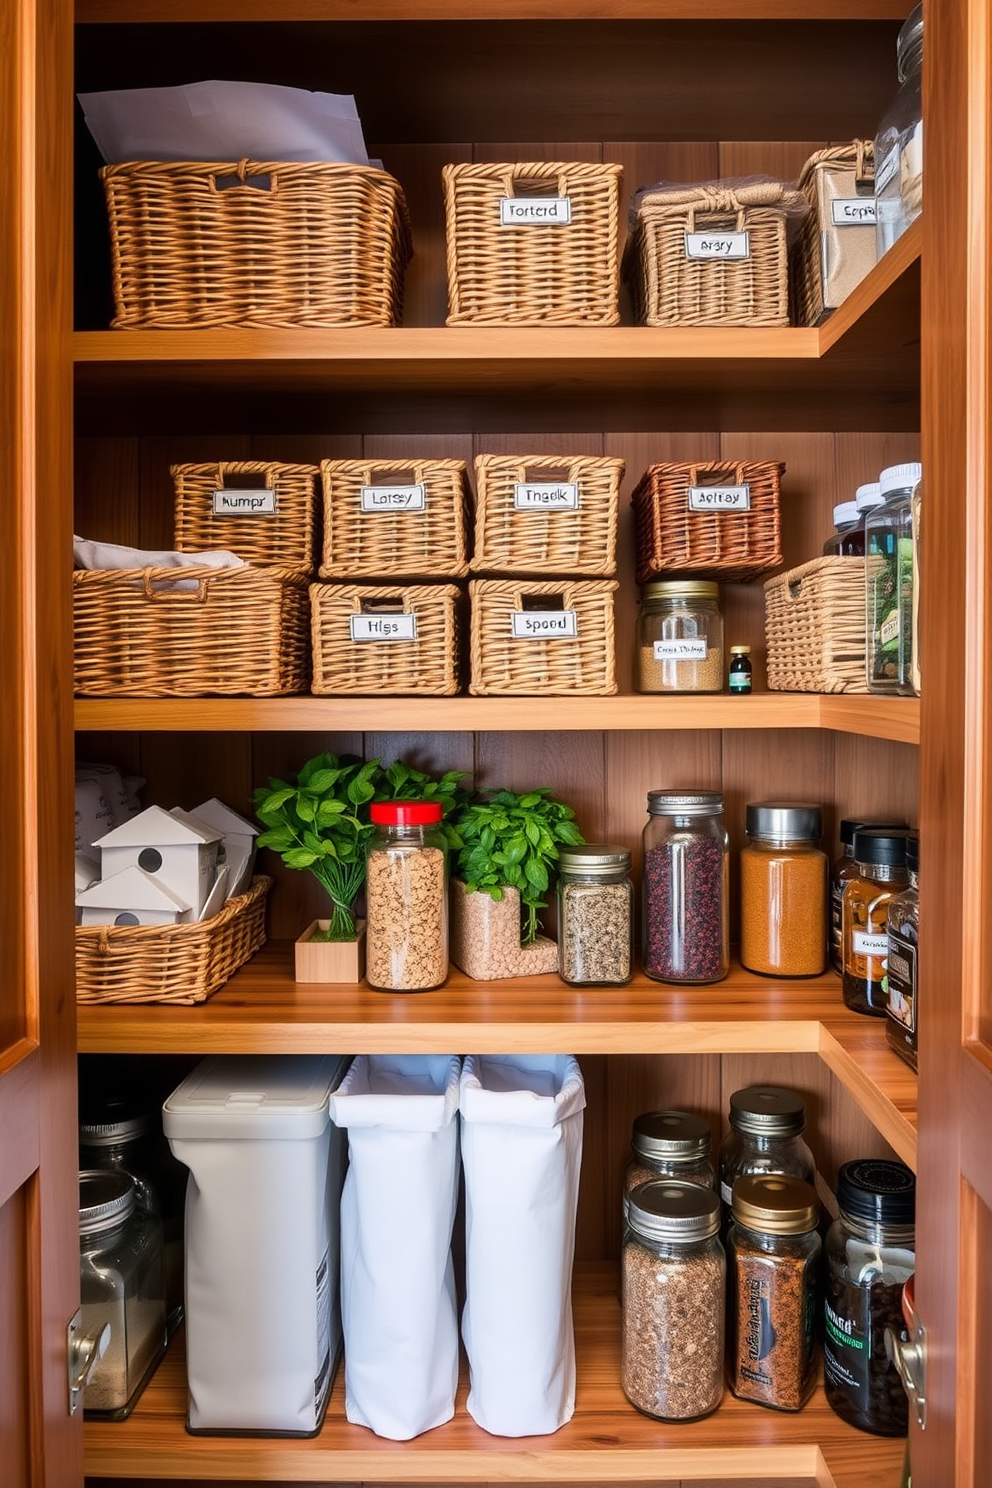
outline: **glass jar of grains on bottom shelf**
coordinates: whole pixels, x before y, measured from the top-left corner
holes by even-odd
[[[560,851],[557,896],[559,939],[559,971],[563,980],[571,985],[623,985],[629,980],[632,968],[633,891],[630,876],[630,851],[621,847],[597,844],[585,844]]]
[[[719,587],[716,582],[690,579],[654,581],[641,587],[641,609],[637,629],[637,690],[642,693],[720,693],[724,683],[723,620],[719,608]]]
[[[716,1175],[710,1156],[712,1138],[709,1124],[702,1116],[678,1111],[660,1111],[641,1114],[633,1123],[631,1142],[631,1155],[625,1171],[624,1190],[626,1195],[640,1184],[661,1178],[671,1178],[716,1190]]]

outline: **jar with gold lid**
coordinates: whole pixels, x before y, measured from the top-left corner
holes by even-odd
[[[637,690],[642,693],[718,693],[723,689],[724,673],[723,620],[719,607],[719,587],[716,582],[696,579],[654,581],[641,587],[641,607],[637,630]]]

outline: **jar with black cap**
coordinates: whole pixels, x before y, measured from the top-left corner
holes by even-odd
[[[834,862],[831,869],[830,912],[831,916],[830,955],[832,966],[840,975],[843,971],[842,897],[847,882],[859,876],[858,868],[854,858],[854,835],[856,830],[875,829],[898,831],[908,828],[908,822],[850,818],[840,820],[838,834],[844,851]]]
[[[905,1436],[908,1428],[908,1401],[886,1347],[885,1332],[889,1327],[897,1338],[905,1338],[902,1310],[902,1290],[915,1268],[915,1177],[905,1165],[892,1161],[865,1159],[843,1164],[837,1178],[838,1217],[829,1230],[825,1245],[827,1273],[825,1297],[824,1378],[827,1402],[842,1419],[864,1431],[883,1436]]]
[[[730,1130],[720,1147],[720,1191],[726,1217],[729,1222],[734,1185],[738,1178],[752,1174],[785,1174],[812,1184],[815,1173],[814,1158],[802,1135],[806,1125],[805,1101],[798,1092],[785,1088],[758,1084],[738,1091],[730,1097],[729,1119]]]
[[[711,1158],[711,1129],[708,1121],[695,1114],[676,1111],[645,1112],[632,1123],[631,1154],[625,1173],[624,1192],[628,1193],[639,1184],[660,1178],[672,1178],[716,1190],[716,1177]]]
[[[704,983],[722,980],[729,972],[728,882],[729,839],[724,819],[724,801],[722,793],[654,790],[647,794],[648,821],[643,834],[644,866],[643,876],[642,965],[648,977],[675,983]]]
[[[740,855],[741,918],[741,960],[744,968],[765,976],[815,976],[826,969],[828,860],[818,846],[822,831],[821,808],[809,803],[765,802],[746,805],[747,843]]]
[[[888,943],[887,972],[886,1034],[889,1045],[915,1070],[918,1064],[918,990],[917,967],[919,912],[918,874],[919,864],[919,837],[911,832],[906,839],[906,866],[910,885],[891,899],[888,906],[887,927]]]
[[[584,844],[560,849],[557,893],[559,956],[559,976],[570,985],[624,985],[632,973],[633,889],[630,877],[631,853],[623,847],[604,844]]]
[[[906,861],[907,831],[893,832],[883,829],[860,829],[855,832],[854,853],[858,873],[845,887],[842,902],[842,929],[844,964],[842,988],[844,1005],[859,1013],[884,1017],[887,1003],[888,907],[892,898],[908,885]]]

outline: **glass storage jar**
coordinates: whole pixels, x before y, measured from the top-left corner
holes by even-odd
[[[785,1174],[812,1183],[815,1175],[815,1165],[812,1153],[802,1137],[806,1122],[805,1104],[800,1093],[781,1087],[758,1085],[738,1090],[730,1098],[729,1119],[730,1129],[720,1147],[720,1192],[726,1216],[729,1221],[735,1181],[740,1177],[752,1174]]]
[[[887,920],[889,901],[909,883],[905,860],[907,833],[873,829],[862,829],[855,832],[854,855],[858,873],[845,887],[842,902],[842,926],[844,965],[842,984],[844,1004],[856,1012],[885,1017],[887,998],[886,966],[888,953]]]
[[[921,479],[922,467],[916,461],[888,468],[881,473],[879,484],[885,500],[867,512],[865,520],[866,569],[866,661],[868,690],[883,695],[912,692],[910,662],[912,646],[913,601],[915,579],[912,504],[913,491]]]
[[[690,579],[655,581],[641,587],[641,607],[637,631],[637,690],[642,693],[720,693],[724,679],[723,622],[718,604],[720,588],[716,582]]]
[[[642,1183],[661,1178],[672,1178],[716,1190],[716,1178],[710,1155],[712,1139],[709,1123],[699,1115],[674,1111],[642,1113],[633,1123],[631,1142],[631,1155],[625,1171],[624,1186],[625,1195]]]
[[[915,1070],[918,1065],[918,997],[917,964],[919,910],[918,876],[919,842],[917,834],[908,834],[906,840],[906,866],[910,885],[889,901],[887,915],[887,935],[888,939],[887,972],[886,1032],[888,1044]]]
[[[642,934],[642,962],[645,973],[656,980],[680,983],[703,983],[721,980],[729,973],[728,884],[729,841],[723,814],[723,795],[716,792],[692,792],[650,791],[647,804],[649,818],[643,834],[644,860]]]
[[[633,889],[630,877],[630,852],[622,847],[600,844],[585,844],[560,850],[557,895],[560,977],[571,985],[623,985],[629,980],[632,971]]]
[[[368,843],[366,894],[366,976],[370,985],[381,990],[414,991],[434,989],[444,982],[448,969],[447,845],[440,828],[442,811],[440,803],[424,801],[374,802],[369,811],[375,830]]]
[[[903,234],[922,210],[923,146],[922,83],[923,39],[923,5],[918,3],[901,28],[896,43],[899,88],[877,131],[874,150],[875,173],[877,254],[880,258]]]
[[[832,863],[830,899],[831,929],[830,954],[832,966],[840,975],[843,971],[842,898],[847,882],[859,876],[859,870],[854,858],[854,831],[861,829],[882,829],[890,831],[904,830],[909,825],[904,821],[895,821],[842,819],[839,824],[839,837],[844,852]]]
[[[639,1184],[625,1199],[625,1227],[622,1251],[622,1306],[621,1385],[629,1402],[647,1415],[665,1420],[688,1421],[708,1415],[719,1405],[723,1392],[726,1286],[726,1259],[719,1238],[719,1200],[714,1192],[696,1185],[667,1179]]]
[[[741,929],[741,962],[748,970],[767,976],[814,976],[824,972],[827,947],[827,910],[828,860],[818,846],[822,831],[820,806],[799,803],[767,802],[746,805],[747,844],[740,855]]]

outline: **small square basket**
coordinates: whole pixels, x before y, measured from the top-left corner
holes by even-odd
[[[476,573],[525,575],[536,574],[608,576],[615,574],[620,485],[625,467],[621,458],[542,456],[538,457],[482,455],[475,459],[477,492],[474,547],[471,568]],[[516,497],[518,487],[531,484],[576,488],[567,494],[575,505],[520,509]]]
[[[178,551],[197,552],[225,548],[252,565],[284,567],[311,575],[314,564],[316,466],[254,461],[172,465],[170,469],[175,488],[175,543]]]
[[[471,694],[476,695],[610,695],[617,692],[614,629],[614,595],[619,586],[615,580],[554,581],[530,582],[519,580],[472,580],[469,585],[471,604]],[[573,633],[553,636],[522,637],[515,634],[515,617],[541,610],[574,614]],[[542,598],[550,601],[545,608],[540,605]]]
[[[781,565],[780,487],[785,464],[771,461],[712,461],[697,463],[665,462],[649,466],[630,498],[634,509],[637,581],[641,584],[670,573],[687,573],[718,576],[723,582],[746,582],[765,575]],[[732,493],[746,487],[748,505],[733,509],[693,509],[700,499],[692,494],[705,488],[726,491],[725,501],[733,500]]]
[[[313,584],[310,590],[312,613],[313,693],[320,695],[422,695],[449,696],[458,693],[458,602],[460,595],[457,585],[379,585]],[[359,629],[370,630],[372,619],[381,621],[378,638],[354,639]],[[387,639],[389,622],[400,620],[400,638]],[[352,623],[357,617],[368,617],[364,627]]]
[[[776,576],[765,584],[765,620],[768,687],[773,690],[825,693],[866,693],[865,593],[866,573],[865,560],[859,556],[820,558]]]
[[[375,578],[393,576],[412,578],[463,578],[468,572],[466,514],[470,499],[466,462],[453,459],[405,461],[325,460],[320,465],[323,493],[323,558],[320,568],[321,578]],[[411,506],[376,505],[374,491],[395,492],[406,487]]]
[[[803,220],[792,252],[793,319],[797,325],[815,326],[842,303],[875,264],[877,255],[874,215],[874,143],[870,140],[857,140],[814,153],[804,166],[798,182],[812,209]]]

